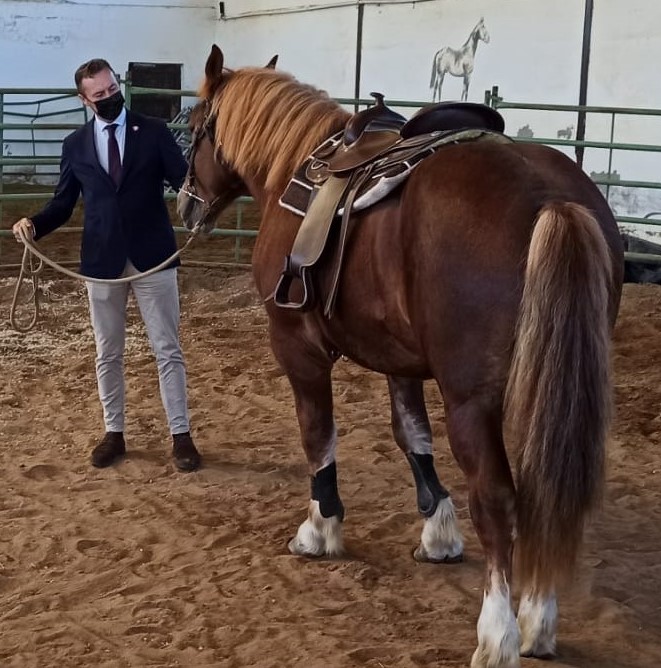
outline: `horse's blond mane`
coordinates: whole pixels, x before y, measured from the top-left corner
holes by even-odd
[[[220,94],[216,95],[212,103],[212,111],[217,115],[216,130],[216,145],[221,146],[223,156],[241,176],[259,175],[265,178],[267,190],[282,190],[297,168],[322,141],[344,126],[349,114],[323,91],[297,81],[288,74],[266,68],[244,68],[227,74]]]

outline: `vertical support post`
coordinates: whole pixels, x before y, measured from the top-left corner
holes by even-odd
[[[4,93],[0,90],[0,158],[4,158]],[[0,228],[2,228],[3,218],[3,202],[2,195],[4,191],[4,164],[0,160]],[[1,256],[1,245],[2,243],[0,235],[0,258]]]
[[[499,96],[499,87],[496,85],[492,85],[491,91],[487,90],[485,92],[485,104],[493,108],[497,110],[498,104],[501,99]]]
[[[611,176],[613,153],[613,149],[612,147],[614,140],[615,112],[611,112],[611,118],[610,141],[608,163],[608,182],[606,186],[606,200],[610,205],[609,199]]]
[[[124,84],[125,91],[124,92],[125,104],[128,109],[132,108],[131,107],[132,95],[132,89],[131,74],[128,70],[125,75]]]
[[[361,78],[362,58],[362,39],[364,16],[364,6],[362,2],[359,2],[357,6],[357,25],[356,48],[355,80],[354,93],[355,102],[354,105],[354,113],[359,112],[359,106],[358,101],[360,98]]]
[[[587,106],[587,94],[591,40],[591,33],[593,16],[594,0],[585,0],[585,7],[582,52],[579,96],[579,106]],[[579,110],[578,114],[576,140],[581,142],[585,141],[586,114],[584,110]],[[582,168],[584,153],[584,146],[578,144],[575,149],[577,165]]]
[[[236,230],[242,230],[243,207],[243,203],[239,201],[236,204],[237,211],[236,220]],[[236,235],[235,240],[235,247],[234,258],[236,263],[239,264],[241,261],[241,235]]]

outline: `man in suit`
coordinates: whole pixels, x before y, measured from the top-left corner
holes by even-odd
[[[59,180],[53,197],[42,210],[31,218],[23,218],[12,227],[18,239],[20,230],[37,240],[67,222],[81,193],[84,201],[84,225],[81,250],[81,272],[90,278],[107,279],[136,275],[160,264],[176,251],[176,242],[163,195],[164,179],[177,190],[184,181],[187,164],[171,133],[163,122],[130,111],[125,108],[117,77],[106,60],[96,58],[81,65],[75,73],[75,82],[81,101],[95,113],[93,119],[63,141]],[[186,371],[179,340],[179,301],[176,260],[163,270],[128,283],[114,284],[86,283],[96,347],[96,373],[106,432],[91,454],[91,463],[97,467],[109,466],[125,454],[124,428],[125,422],[123,361],[128,291],[133,290],[157,363],[161,397],[172,436],[172,453],[175,466],[182,471],[192,471],[200,466],[201,460],[190,434],[186,388]]]

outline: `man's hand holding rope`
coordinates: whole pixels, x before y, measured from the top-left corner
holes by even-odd
[[[35,233],[34,226],[32,222],[29,218],[24,217],[17,222],[12,226],[12,231],[17,242],[22,243],[22,239],[21,234],[31,240],[34,238]]]

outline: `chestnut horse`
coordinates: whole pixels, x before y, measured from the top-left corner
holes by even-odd
[[[394,437],[412,467],[419,509],[425,518],[416,559],[437,562],[461,560],[463,545],[450,495],[439,481],[432,460],[431,430],[423,397],[423,380],[434,379],[442,393],[450,448],[467,479],[470,514],[485,554],[485,583],[472,667],[518,667],[520,654],[547,658],[555,652],[557,616],[555,586],[576,564],[586,516],[598,498],[602,481],[611,399],[608,349],[621,295],[623,252],[616,222],[599,190],[569,157],[547,146],[475,141],[449,145],[423,160],[405,183],[373,207],[356,214],[333,316],[325,319],[321,306],[303,312],[280,308],[273,301],[274,290],[302,219],[279,205],[279,197],[297,168],[320,143],[343,128],[350,115],[323,92],[271,67],[224,70],[222,52],[214,45],[208,59],[199,102],[191,117],[193,140],[188,179],[178,198],[178,210],[188,229],[199,223],[210,231],[219,213],[238,196],[250,193],[259,205],[262,221],[252,258],[254,277],[268,314],[272,348],[291,385],[312,485],[308,516],[288,546],[292,553],[309,556],[334,555],[342,551],[343,506],[338,493],[331,371],[340,355],[388,376]],[[522,594],[515,618],[511,593],[513,550],[516,545]],[[315,289],[325,295],[331,278],[322,256]],[[505,441],[517,456],[515,484],[506,453]]]

